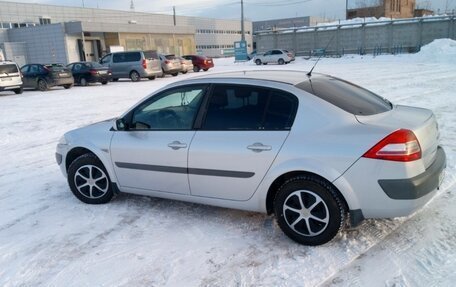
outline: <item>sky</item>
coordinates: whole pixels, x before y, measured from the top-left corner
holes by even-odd
[[[346,0],[244,0],[244,4],[245,18],[253,21],[304,16],[317,16],[332,19],[344,19]],[[210,17],[211,18],[234,19],[239,18],[240,4],[240,0],[219,0],[215,1],[203,0],[169,0],[165,1],[149,0],[133,0],[136,12],[154,12],[172,14],[172,7],[175,6],[177,15]],[[131,0],[25,0],[16,0],[16,2],[35,3],[84,7],[126,10],[130,10],[130,6]],[[422,8],[430,8],[435,11],[439,10],[444,11],[446,6],[449,11],[456,9],[456,0],[418,0],[417,5]],[[358,5],[362,3],[369,3],[376,0],[349,0],[349,5]]]

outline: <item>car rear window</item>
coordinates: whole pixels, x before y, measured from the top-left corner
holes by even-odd
[[[145,51],[143,52],[146,59],[157,59],[159,58],[157,52],[155,51]]]
[[[7,64],[3,65],[0,65],[0,74],[4,74],[17,73],[18,71],[17,66],[14,64]]]
[[[326,76],[312,76],[311,78],[296,85],[296,87],[316,96],[354,115],[362,115],[367,116],[386,112],[392,109],[391,103],[387,100],[368,90],[343,80]]]
[[[104,67],[100,64],[96,62],[90,62],[85,64],[87,65],[87,66],[91,68],[102,68]]]
[[[175,55],[166,55],[165,58],[169,60],[173,60],[176,59]]]

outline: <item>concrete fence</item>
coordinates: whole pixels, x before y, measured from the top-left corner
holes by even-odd
[[[359,23],[284,29],[273,31],[260,31],[255,36],[257,52],[261,53],[273,49],[281,49],[292,50],[298,55],[306,55],[315,54],[319,52],[328,55],[359,54],[403,53],[420,51],[421,46],[431,43],[434,39],[445,38],[456,39],[456,16],[444,16],[442,17],[430,17]]]

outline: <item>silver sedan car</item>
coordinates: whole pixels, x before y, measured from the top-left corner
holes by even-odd
[[[56,159],[74,195],[84,203],[97,204],[109,202],[115,193],[124,192],[274,214],[279,226],[291,239],[306,245],[324,244],[334,238],[348,223],[356,227],[364,218],[389,218],[409,215],[427,203],[434,195],[442,180],[446,163],[445,151],[439,146],[439,132],[435,116],[430,110],[393,104],[365,89],[335,77],[319,74],[310,76],[298,71],[248,71],[223,73],[176,82],[157,91],[119,117],[68,132],[61,139],[57,146]]]

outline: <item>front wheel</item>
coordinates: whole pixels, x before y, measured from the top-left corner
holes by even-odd
[[[259,59],[256,59],[255,61],[256,65],[261,65],[262,63],[263,62]]]
[[[22,94],[23,92],[23,87],[19,87],[21,88],[15,89],[13,90],[15,94]]]
[[[279,65],[282,65],[286,62],[282,59],[279,59],[278,62]]]
[[[85,154],[72,161],[68,170],[68,183],[73,194],[81,201],[88,204],[101,204],[109,202],[113,196],[113,191],[109,177],[109,176],[105,168],[99,159],[94,154]]]
[[[172,73],[171,75],[174,77],[178,75],[178,73]]]
[[[40,79],[37,84],[38,89],[41,91],[46,91],[48,90],[48,86],[47,82],[43,79]]]
[[[201,69],[197,66],[194,66],[193,71],[195,72],[199,72],[200,70]]]
[[[345,220],[346,210],[341,198],[336,189],[329,183],[315,176],[298,176],[289,180],[280,187],[274,201],[274,209],[277,222],[284,233],[293,240],[304,245],[320,245],[331,241],[338,233],[342,228]]]
[[[189,71],[184,70],[186,71],[183,71],[180,73],[185,74]]]
[[[66,89],[70,89],[73,85],[74,84],[67,84],[62,86]]]

